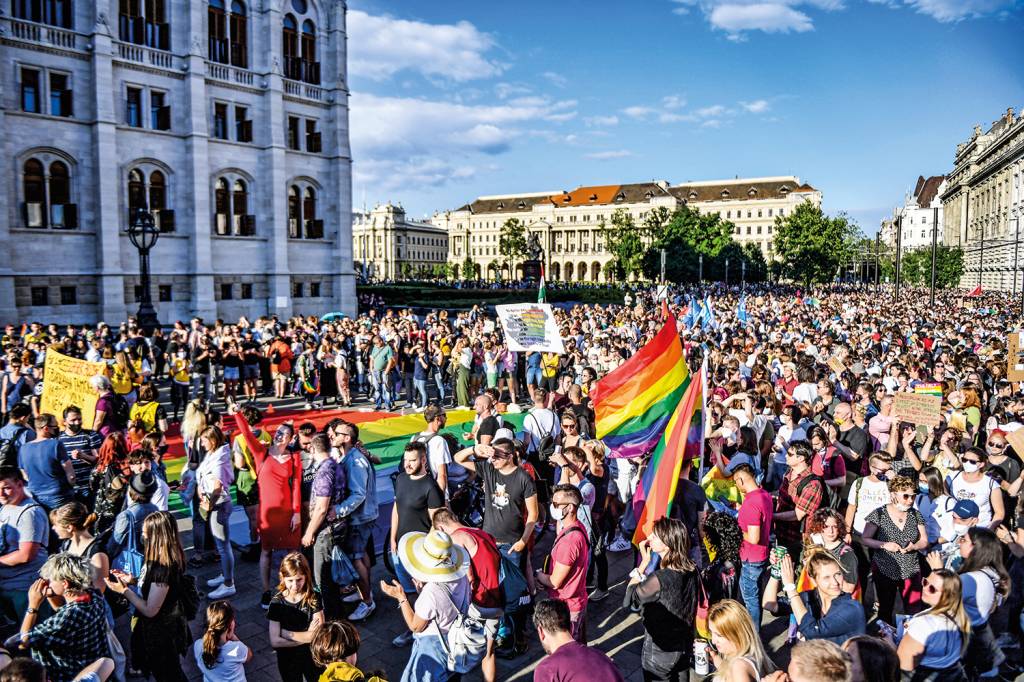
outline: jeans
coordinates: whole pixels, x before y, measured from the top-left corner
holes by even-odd
[[[413,382],[416,394],[418,394],[420,402],[417,406],[420,407],[424,407],[428,404],[427,389],[427,383],[426,379],[414,379]]]
[[[371,384],[375,391],[375,405],[376,409],[380,409],[382,405],[389,410],[393,407],[392,397],[390,391],[389,382],[385,372],[374,370],[371,374]]]
[[[221,566],[225,584],[233,585],[234,581],[233,576],[234,561],[230,537],[230,517],[232,510],[232,503],[228,501],[210,511],[209,516],[210,532],[214,539],[215,544],[220,556]]]
[[[419,634],[414,638],[411,652],[401,678],[401,682],[440,682],[459,677],[454,673],[450,672],[447,667],[447,654],[439,637],[435,635]]]
[[[406,594],[416,594],[416,589],[411,576],[408,572],[402,565],[398,554],[393,552],[391,554],[392,563],[395,570],[396,578],[402,587]]]
[[[195,374],[192,377],[192,398],[201,397],[208,401],[212,400],[212,380],[213,378],[211,373]]]
[[[761,605],[761,591],[760,586],[764,575],[769,565],[769,561],[753,562],[743,561],[739,581],[739,586],[742,599],[752,619],[755,631],[760,630],[762,610]]]
[[[313,547],[313,559],[312,564],[314,579],[324,601],[324,611],[327,619],[336,619],[342,616],[342,606],[341,587],[334,582],[332,571],[332,556],[335,543],[334,533],[328,528],[324,528],[317,534]]]
[[[443,404],[445,400],[446,396],[445,386],[443,373],[439,370],[434,372],[433,377],[438,389],[439,397],[439,404]]]
[[[641,661],[644,682],[687,682],[689,678],[689,673],[691,654],[690,650],[676,651],[666,651],[659,648],[653,641],[648,634],[643,640]]]
[[[414,403],[415,397],[415,389],[413,380],[413,376],[411,372],[403,372],[401,376],[405,394],[406,405],[410,405]]]

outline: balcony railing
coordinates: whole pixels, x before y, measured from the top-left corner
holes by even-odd
[[[12,37],[17,40],[38,44],[70,49],[77,49],[76,32],[46,25],[12,18],[10,21]]]
[[[248,86],[252,86],[254,82],[254,77],[253,73],[247,70],[207,61],[207,77],[227,82]]]
[[[117,42],[117,58],[121,60],[142,64],[164,69],[174,69],[174,58],[171,53],[152,49],[147,47],[129,43]]]

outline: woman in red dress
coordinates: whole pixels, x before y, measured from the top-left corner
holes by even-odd
[[[298,452],[290,452],[287,447],[295,433],[290,422],[279,425],[269,449],[254,436],[246,419],[232,406],[230,410],[234,417],[236,426],[254,457],[256,465],[257,483],[259,491],[258,526],[261,545],[260,570],[263,589],[261,604],[266,610],[273,595],[270,589],[272,555],[274,550],[295,550],[300,548],[301,530],[301,502],[302,462]]]

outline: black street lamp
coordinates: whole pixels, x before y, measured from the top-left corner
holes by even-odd
[[[160,326],[155,309],[152,302],[150,288],[149,253],[158,240],[160,232],[151,213],[143,208],[137,208],[128,229],[128,235],[132,243],[139,252],[141,289],[140,303],[136,318],[138,326],[148,335]]]

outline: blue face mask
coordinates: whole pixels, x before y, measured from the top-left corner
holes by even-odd
[[[918,487],[920,492],[924,494],[928,494],[930,493],[930,489],[928,484],[924,483],[919,483]]]

